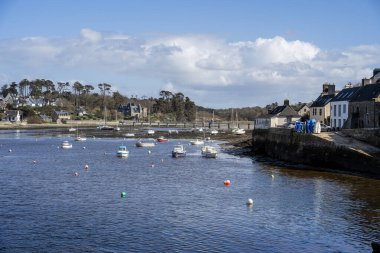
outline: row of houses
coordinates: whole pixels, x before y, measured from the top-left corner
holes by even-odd
[[[292,106],[289,105],[289,100],[285,100],[283,105],[270,110],[267,115],[261,116],[255,119],[255,128],[262,128],[279,127],[298,120],[303,116],[308,114],[310,118],[314,119],[323,124],[330,125],[333,129],[352,128],[380,128],[380,68],[373,69],[373,76],[370,78],[363,78],[360,86],[355,86],[348,84],[340,91],[336,91],[334,84],[326,83],[322,85],[322,92],[314,102],[307,104],[298,104],[302,107]]]

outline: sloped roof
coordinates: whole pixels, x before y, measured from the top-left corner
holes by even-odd
[[[329,103],[332,99],[333,97],[334,99],[334,95],[321,95],[316,99],[318,100],[314,101],[310,107],[323,107]]]
[[[298,112],[299,111],[305,106],[309,106],[308,105],[307,103],[300,103],[298,104],[290,106],[294,109],[294,110]]]
[[[281,105],[283,106],[278,106],[269,113],[269,115],[274,116],[299,116],[297,112],[290,106],[286,105]]]
[[[380,83],[375,83],[377,84],[371,84],[360,87],[360,88],[355,94],[352,98],[351,101],[372,101],[373,98],[376,98],[380,96]]]
[[[347,101],[351,100],[351,99],[360,88],[361,87],[355,87],[351,88],[347,88],[340,91],[330,102],[343,101]]]

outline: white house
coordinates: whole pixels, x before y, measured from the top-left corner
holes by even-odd
[[[22,112],[19,110],[9,110],[5,112],[5,117],[4,115],[3,121],[6,121],[18,123],[22,121],[21,120]]]
[[[330,102],[330,126],[336,129],[341,129],[345,123],[348,118],[348,109],[350,99],[354,96],[353,95],[361,88],[359,87],[355,87],[345,86],[348,87],[344,89],[339,92]]]
[[[300,115],[289,105],[289,100],[285,99],[287,100],[284,100],[284,105],[280,106],[278,106],[272,110],[267,113],[269,114],[261,116],[255,119],[255,129],[264,129],[283,126],[287,123],[294,122],[300,119]]]

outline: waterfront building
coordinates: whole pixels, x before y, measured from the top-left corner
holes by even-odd
[[[5,114],[2,120],[2,121],[6,121],[14,123],[20,123],[22,118],[23,112],[19,110],[8,110],[4,112],[6,113]]]
[[[351,99],[356,93],[360,88],[361,87],[354,87],[353,88],[351,84],[347,84],[344,89],[339,92],[335,97],[331,99],[330,104],[330,115],[331,127],[337,130],[341,129],[344,125],[348,118],[348,114],[349,102]]]
[[[323,85],[323,89],[321,95],[311,104],[310,109],[310,118],[327,125],[330,125],[330,102],[335,96],[335,85],[333,84],[326,83],[324,84]]]
[[[117,111],[123,113],[125,117],[130,118],[141,119],[139,118],[147,117],[147,108],[145,108],[139,104],[135,105],[134,103],[129,103],[125,105],[119,105],[118,109]]]
[[[268,111],[268,114],[262,116],[255,119],[255,128],[258,129],[265,129],[275,127],[281,127],[287,124],[288,123],[294,122],[300,119],[300,115],[289,105],[289,101],[290,100],[286,99],[284,101],[284,105],[275,107],[273,110]]]
[[[294,105],[292,105],[292,107],[298,114],[299,115],[302,117],[303,116],[309,115],[310,113],[310,107],[311,103],[303,103],[299,102],[298,104]]]

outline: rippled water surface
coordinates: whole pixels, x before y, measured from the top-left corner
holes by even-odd
[[[166,143],[158,143],[149,154],[148,149],[134,147],[135,140],[107,139],[89,139],[85,142],[73,142],[73,149],[64,150],[59,147],[65,137],[34,136],[18,134],[16,139],[12,136],[5,136],[0,141],[0,252],[371,252],[370,242],[380,240],[380,181],[339,174],[286,169],[263,163],[250,158],[240,158],[222,152],[217,159],[203,159],[198,147],[188,145],[189,140],[171,140]],[[173,146],[179,142],[186,145],[189,156],[179,159],[171,158],[170,153]],[[130,156],[124,160],[115,156],[118,146],[124,144],[129,148]],[[247,198],[253,198],[253,207],[246,207]],[[232,184],[227,188],[222,182],[228,178]],[[126,192],[126,198],[119,197],[122,191]],[[89,164],[89,172],[83,169],[85,164]],[[80,176],[73,176],[76,171]]]

